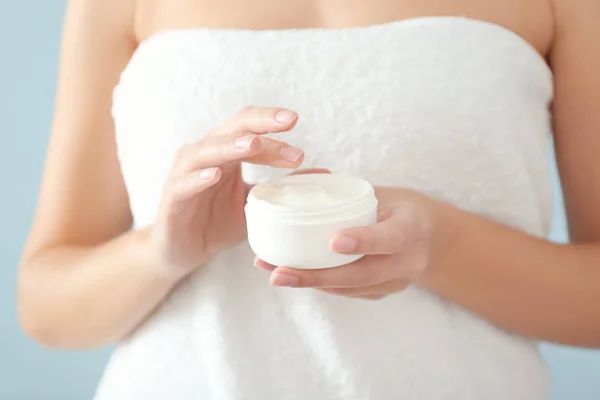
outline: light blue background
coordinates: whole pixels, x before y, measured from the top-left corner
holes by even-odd
[[[19,254],[32,217],[43,161],[52,112],[59,40],[64,1],[52,0],[0,0],[0,181],[2,185],[0,204],[2,227],[0,231],[0,400],[43,400],[47,399],[76,400],[90,399],[108,355],[108,351],[79,353],[47,351],[34,344],[21,333],[17,323],[15,307],[15,278]],[[546,345],[544,353],[551,367],[555,380],[554,400],[600,400],[600,353]],[[565,223],[559,203],[557,207],[553,239],[564,240]]]

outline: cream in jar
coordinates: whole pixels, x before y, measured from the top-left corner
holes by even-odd
[[[333,252],[330,247],[330,241],[335,234],[345,229],[358,226],[365,226],[375,223],[377,218],[377,202],[372,185],[362,179],[345,175],[327,174],[294,175],[257,185],[250,190],[245,208],[249,243],[256,256],[273,265],[304,269],[330,268],[350,263],[362,257],[361,255],[346,255]]]

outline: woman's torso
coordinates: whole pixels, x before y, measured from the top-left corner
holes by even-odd
[[[551,193],[548,172],[549,103],[552,93],[552,75],[539,54],[548,51],[552,28],[548,5],[542,1],[481,3],[473,1],[417,4],[390,1],[368,2],[320,2],[309,6],[304,2],[227,2],[141,2],[137,29],[144,40],[116,87],[113,107],[120,160],[137,226],[152,224],[164,180],[177,147],[194,140],[245,105],[285,106],[299,112],[300,123],[284,140],[306,150],[305,167],[322,167],[363,177],[378,185],[410,187],[540,236],[547,234],[551,210]],[[415,287],[376,303],[340,298],[308,290],[269,288],[267,277],[251,266],[253,256],[245,243],[223,254],[181,286],[145,325],[115,352],[99,390],[97,399],[326,399],[541,399],[546,397],[546,375],[534,344],[503,332],[463,310]],[[286,172],[245,165],[243,174],[254,183]],[[259,30],[234,29],[300,28],[314,24],[343,29]],[[457,15],[465,18],[434,18],[427,15]]]

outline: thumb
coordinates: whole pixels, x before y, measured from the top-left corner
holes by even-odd
[[[394,208],[380,210],[377,224],[361,227],[354,227],[340,232],[332,238],[331,247],[333,251],[344,254],[394,254],[401,249],[406,239],[405,234],[402,229],[401,225],[394,216]]]

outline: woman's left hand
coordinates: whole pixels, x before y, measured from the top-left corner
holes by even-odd
[[[413,282],[421,277],[427,269],[430,262],[436,219],[432,200],[418,193],[401,189],[377,188],[376,193],[381,207],[377,223],[371,226],[353,228],[340,232],[331,239],[331,247],[334,252],[345,254],[366,254],[361,259],[350,264],[333,268],[317,270],[301,270],[284,267],[275,267],[259,259],[255,261],[256,267],[271,271],[271,284],[275,286],[302,288],[314,288],[336,295],[377,300],[394,293],[402,291]]]

